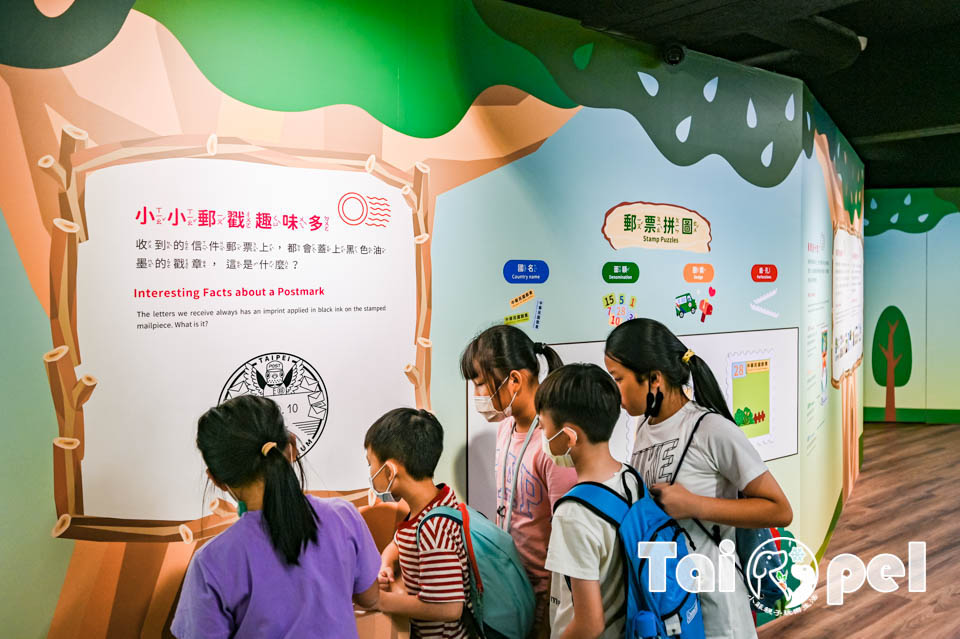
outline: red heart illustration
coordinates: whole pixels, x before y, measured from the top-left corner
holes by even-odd
[[[709,287],[708,291],[710,296],[712,297],[713,296],[716,294],[716,291],[714,287]]]

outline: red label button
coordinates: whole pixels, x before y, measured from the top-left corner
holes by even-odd
[[[753,281],[758,282],[773,282],[777,280],[778,274],[777,266],[770,264],[757,264],[752,267],[751,274]]]

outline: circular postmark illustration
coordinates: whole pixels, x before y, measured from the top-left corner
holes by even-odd
[[[219,403],[243,395],[256,395],[270,398],[279,405],[288,429],[297,436],[298,455],[302,457],[311,450],[322,434],[327,421],[329,407],[327,390],[321,377],[314,366],[299,356],[287,353],[275,352],[260,355],[250,359],[238,367],[229,377],[220,394]]]
[[[341,219],[347,224],[353,226],[359,225],[366,219],[369,209],[367,200],[362,196],[353,192],[348,192],[341,197],[338,203],[338,213]]]

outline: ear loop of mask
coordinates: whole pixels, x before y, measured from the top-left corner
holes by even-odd
[[[658,416],[663,402],[663,395],[662,390],[658,386],[656,396],[651,391],[653,378],[651,377],[648,381],[648,392],[646,398],[646,406],[644,414],[647,418]]]
[[[243,516],[247,511],[247,507],[244,501],[240,500],[235,494],[229,486],[225,488],[230,495],[237,503],[237,510],[238,516]]]

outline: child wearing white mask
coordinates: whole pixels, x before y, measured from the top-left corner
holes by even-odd
[[[576,470],[558,464],[545,452],[533,400],[539,387],[540,357],[545,359],[549,372],[563,365],[561,359],[551,347],[532,341],[521,329],[506,325],[497,325],[486,330],[471,341],[462,354],[460,364],[463,377],[473,382],[475,409],[490,422],[499,422],[494,470],[497,487],[497,523],[511,534],[535,592],[537,604],[534,628],[531,636],[536,639],[548,637],[550,633],[548,616],[550,572],[544,568],[550,534],[553,503],[568,491],[577,481]]]

